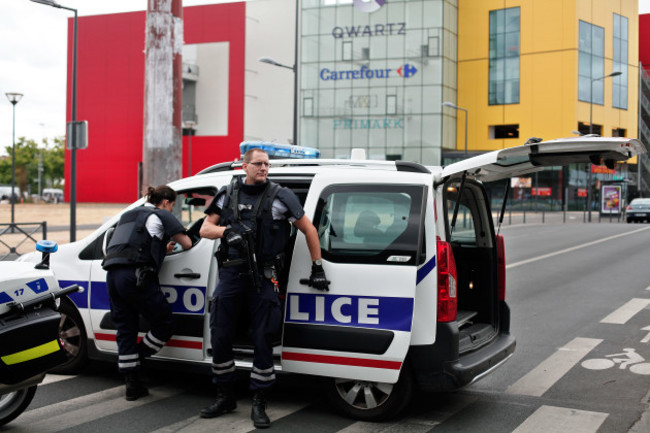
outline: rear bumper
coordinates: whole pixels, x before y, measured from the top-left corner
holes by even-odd
[[[463,387],[479,379],[506,361],[514,352],[516,344],[514,337],[509,334],[509,309],[505,303],[501,303],[501,329],[499,334],[492,340],[481,348],[459,356],[458,351],[458,328],[455,322],[438,324],[435,344],[424,346],[414,346],[410,348],[408,360],[420,389],[427,391],[449,391]]]

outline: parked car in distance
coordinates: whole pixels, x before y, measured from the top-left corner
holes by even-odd
[[[42,192],[42,196],[43,200],[47,203],[59,203],[64,201],[64,194],[62,189],[56,188],[45,188]]]
[[[626,208],[625,214],[627,223],[636,222],[641,222],[645,221],[650,222],[650,198],[637,198],[632,200]]]

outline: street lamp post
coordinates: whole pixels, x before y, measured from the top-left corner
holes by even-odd
[[[11,180],[11,190],[10,194],[11,212],[11,233],[14,229],[15,217],[14,219],[15,212],[14,207],[16,198],[14,193],[15,185],[15,106],[22,98],[24,94],[13,92],[4,93],[10,102],[11,102],[13,110],[12,155]]]
[[[258,59],[258,61],[280,67],[292,70],[294,74],[294,84],[293,82],[294,90],[293,112],[292,145],[298,145],[298,98],[298,61],[299,39],[299,29],[300,7],[300,0],[296,0],[295,11],[295,27],[294,50],[294,65],[290,66],[282,64],[269,57],[262,57]]]
[[[192,137],[194,133],[196,126],[196,121],[185,121],[183,127],[189,130],[188,143],[188,177],[192,175],[192,169],[191,171],[192,165]]]
[[[444,106],[456,109],[456,110],[460,110],[465,112],[465,139],[464,148],[465,158],[469,157],[468,156],[468,149],[467,145],[468,135],[468,110],[464,108],[459,107],[452,103],[447,101],[446,101],[442,103],[442,106]]]
[[[293,111],[293,133],[292,144],[297,146],[297,120],[298,98],[298,92],[297,69],[297,65],[291,66],[285,65],[280,63],[269,57],[260,57],[258,61],[280,67],[292,70],[294,73],[294,104]]]
[[[595,81],[604,80],[605,78],[614,77],[622,74],[620,71],[616,71],[607,75],[595,78],[590,78],[590,107],[589,130],[589,134],[593,134],[593,123],[592,119],[593,111],[593,86]],[[592,164],[588,163],[587,190],[588,223],[592,221],[591,206],[592,194],[591,188],[592,180],[591,169],[591,165]]]
[[[30,0],[30,1],[74,12],[73,45],[72,87],[71,106],[71,123],[72,125],[70,137],[66,137],[69,141],[69,147],[71,151],[70,200],[70,242],[76,242],[76,169],[77,131],[76,125],[77,115],[77,100],[76,96],[77,90],[77,29],[78,13],[77,9],[67,7],[59,4],[52,0]]]

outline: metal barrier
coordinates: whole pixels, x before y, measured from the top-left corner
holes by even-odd
[[[23,223],[0,223],[0,261],[8,259],[14,259],[19,255],[26,252],[34,250],[34,248],[26,249],[19,248],[28,241],[32,241],[35,245],[39,240],[31,236],[41,231],[43,240],[47,238],[47,222],[43,222]]]

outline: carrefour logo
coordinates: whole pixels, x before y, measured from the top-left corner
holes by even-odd
[[[380,9],[386,2],[386,0],[353,0],[354,7],[360,11],[370,13],[374,12]]]
[[[408,78],[414,75],[417,71],[417,69],[413,66],[408,63],[404,65],[397,69],[397,73],[401,76],[405,78]]]
[[[394,70],[390,68],[372,69],[364,65],[360,69],[342,70],[331,70],[327,68],[320,69],[320,79],[324,81],[337,80],[349,80],[372,79],[386,79],[391,78],[391,73]],[[397,69],[396,71],[398,75],[404,78],[409,78],[417,73],[417,68],[410,64],[404,64]]]

